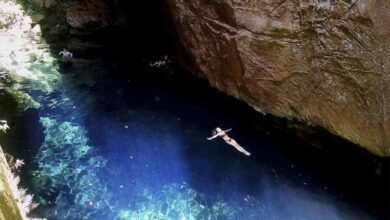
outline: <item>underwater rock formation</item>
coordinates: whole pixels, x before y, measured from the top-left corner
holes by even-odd
[[[312,125],[324,127],[331,132],[366,148],[375,155],[390,156],[390,96],[387,95],[390,87],[390,27],[388,23],[390,16],[390,2],[382,0],[334,1],[336,0],[318,1],[304,0],[298,1],[276,0],[270,1],[260,0],[238,1],[211,1],[167,0],[179,38],[185,51],[182,61],[193,73],[208,78],[211,85],[235,97],[243,100],[259,111],[290,119],[297,119]]]

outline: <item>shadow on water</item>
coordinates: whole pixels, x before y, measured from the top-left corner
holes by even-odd
[[[335,207],[340,213],[340,219],[348,218],[344,212],[350,205],[380,218],[386,217],[387,196],[385,192],[387,188],[388,161],[371,155],[356,146],[320,130],[314,134],[314,138],[321,140],[322,146],[312,146],[297,138],[294,129],[286,130],[286,121],[267,116],[262,116],[242,103],[209,88],[205,81],[181,73],[177,75],[166,70],[151,70],[139,63],[139,67],[134,67],[133,72],[143,72],[142,76],[130,73],[128,78],[104,82],[98,88],[122,88],[120,92],[114,91],[98,95],[101,99],[98,105],[103,111],[100,115],[111,111],[113,116],[119,113],[123,104],[134,110],[135,117],[145,112],[149,113],[143,126],[158,126],[149,131],[144,131],[148,135],[162,132],[177,127],[171,135],[180,140],[180,156],[188,179],[189,185],[200,192],[215,198],[226,195],[225,199],[237,199],[235,204],[251,200],[262,203],[262,207],[287,207],[285,212],[281,211],[279,216],[275,214],[277,210],[266,210],[263,214],[272,218],[299,215],[308,217],[319,215],[318,210],[311,214],[304,212],[316,205],[300,203],[295,206],[291,202],[303,197],[309,203],[323,202],[327,206]],[[252,157],[245,157],[219,140],[208,142],[204,138],[210,135],[211,129],[217,125],[224,127],[233,127],[232,136],[254,153]],[[105,137],[99,129],[94,128],[96,133],[90,135],[102,138]],[[94,145],[99,146],[104,140],[93,138]],[[168,162],[160,151],[162,157],[154,158],[162,163]],[[260,198],[269,198],[269,201],[258,201]],[[323,215],[330,210],[325,208]],[[286,197],[292,196],[289,201]],[[111,145],[107,151],[112,150]]]

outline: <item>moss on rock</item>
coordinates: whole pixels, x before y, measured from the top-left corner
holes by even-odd
[[[20,111],[24,111],[30,108],[32,108],[36,109],[40,107],[40,104],[32,99],[32,97],[28,95],[28,94],[21,91],[10,88],[6,88],[5,90],[12,98],[16,104],[18,110]]]

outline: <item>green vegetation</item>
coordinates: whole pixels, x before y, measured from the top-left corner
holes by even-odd
[[[26,110],[30,108],[34,108],[36,109],[40,107],[40,104],[32,99],[28,94],[15,89],[7,88],[6,87],[5,91],[10,94],[12,98],[16,103],[19,110],[22,111]]]

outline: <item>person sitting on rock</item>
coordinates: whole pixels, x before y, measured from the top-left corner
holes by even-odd
[[[206,139],[208,140],[211,140],[217,137],[222,137],[223,140],[228,144],[232,146],[238,150],[239,151],[243,153],[247,156],[249,156],[252,154],[247,151],[241,146],[233,139],[228,136],[227,133],[232,129],[223,130],[220,128],[218,127],[213,130],[213,136]]]
[[[73,57],[73,54],[68,51],[65,49],[63,49],[59,54],[61,57],[62,55],[62,58],[68,59]]]

